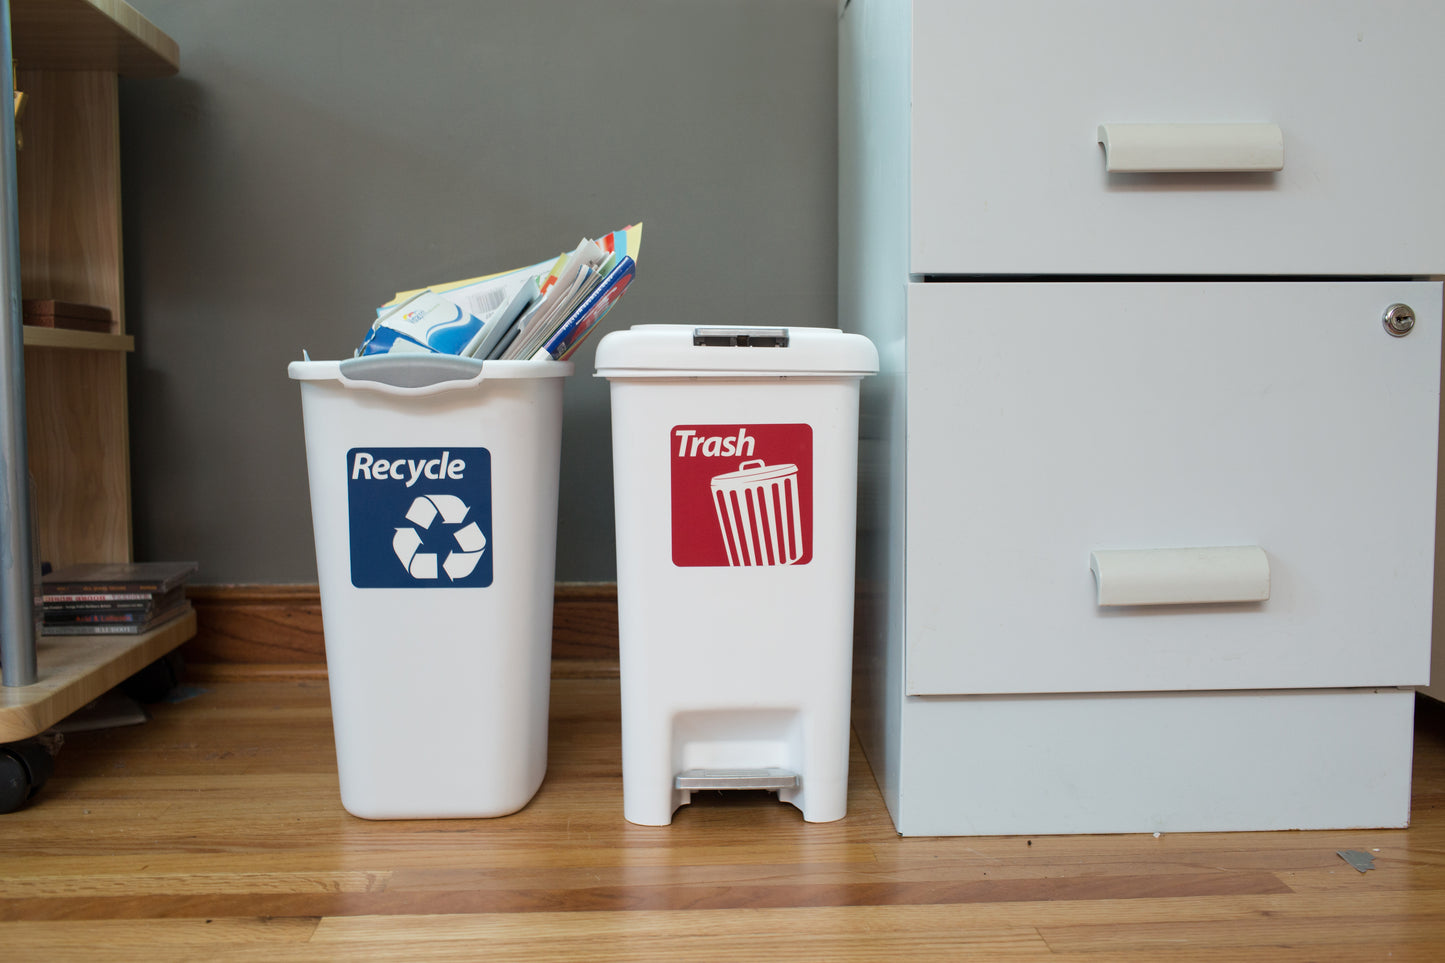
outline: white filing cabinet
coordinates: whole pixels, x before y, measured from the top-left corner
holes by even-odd
[[[1434,2],[1050,0],[846,0],[840,3],[840,323],[878,345],[884,372],[864,385],[855,723],[898,830],[905,835],[1236,830],[1405,825],[1408,820],[1414,690],[1429,676],[1445,231],[1444,5]]]

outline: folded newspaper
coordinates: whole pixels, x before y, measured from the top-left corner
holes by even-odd
[[[584,238],[575,249],[552,259],[515,270],[401,293],[378,309],[378,316],[356,354],[439,353],[486,359],[567,359],[629,286],[634,275],[643,224],[637,223],[594,240]]]

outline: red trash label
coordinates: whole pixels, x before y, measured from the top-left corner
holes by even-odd
[[[679,425],[670,430],[672,551],[674,564],[682,567],[804,565],[812,559],[812,428],[806,424],[728,425]]]

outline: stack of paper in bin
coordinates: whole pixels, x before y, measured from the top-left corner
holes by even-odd
[[[594,240],[584,238],[575,249],[556,258],[512,271],[400,293],[378,310],[378,316],[357,353],[363,355],[398,353],[440,353],[487,359],[565,360],[626,290],[633,277],[643,224],[637,223]]]

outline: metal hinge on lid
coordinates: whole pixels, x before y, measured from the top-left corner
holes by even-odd
[[[787,328],[748,328],[701,327],[693,329],[693,346],[787,347],[789,343],[789,333]]]

